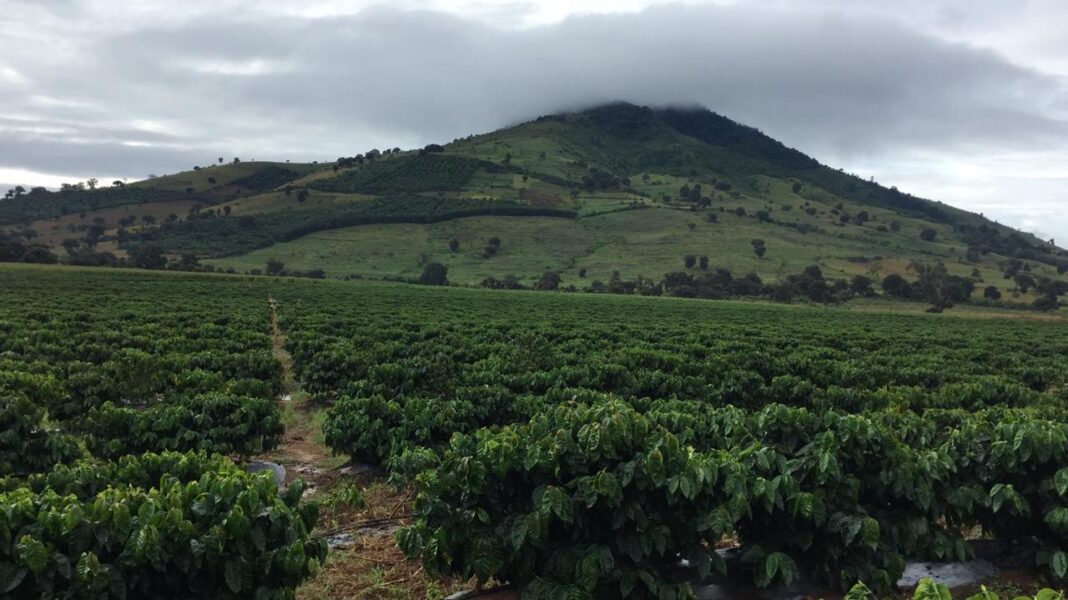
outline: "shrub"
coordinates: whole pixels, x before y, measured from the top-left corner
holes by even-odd
[[[326,543],[309,538],[319,513],[316,504],[299,504],[305,486],[299,480],[281,494],[269,474],[250,475],[218,455],[164,453],[125,458],[116,463],[98,464],[83,462],[20,482],[5,481],[0,505],[5,506],[0,531],[0,579],[9,598],[53,597],[216,598],[292,598],[296,586],[315,572],[326,553]]]
[[[721,560],[708,543],[728,532],[741,502],[725,506],[730,490],[744,487],[740,466],[724,453],[699,454],[626,404],[611,401],[598,405],[562,405],[535,416],[529,423],[454,436],[436,468],[416,476],[418,523],[397,532],[398,543],[410,558],[421,558],[428,572],[486,579],[494,575],[514,583],[533,597],[591,597],[686,598],[692,593],[688,584],[675,582],[671,575],[682,555],[703,575]]]
[[[234,453],[248,455],[260,453],[275,448],[284,430],[275,400],[218,393],[209,393],[187,398],[173,399],[151,405],[144,409],[118,407],[109,402],[89,413],[86,425],[87,443],[93,455],[105,458],[148,452],[200,450],[227,454]]]

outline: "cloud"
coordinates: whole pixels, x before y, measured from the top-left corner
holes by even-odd
[[[50,18],[30,7],[42,35],[53,29],[68,33],[54,53],[0,48],[0,72],[20,78],[0,102],[0,166],[49,173],[106,173],[136,177],[190,167],[217,155],[324,161],[378,146],[412,146],[489,130],[550,112],[618,99],[650,104],[699,103],[758,128],[835,166],[866,165],[880,178],[902,172],[924,190],[948,190],[951,196],[938,199],[968,206],[964,188],[938,184],[937,173],[898,165],[920,151],[963,160],[980,153],[1068,157],[1068,94],[1064,79],[1014,63],[992,50],[934,35],[933,30],[974,31],[1005,17],[1003,5],[985,4],[970,13],[956,0],[938,3],[938,10],[914,9],[926,15],[920,27],[869,2],[854,11],[838,0],[816,0],[800,3],[656,6],[640,12],[579,15],[539,26],[518,26],[531,7],[515,5],[516,23],[507,21],[508,7],[492,7],[492,19],[448,13],[340,3],[335,11],[300,12],[289,2],[274,13],[190,1],[188,11],[167,20],[147,18],[160,7],[146,0],[93,35],[75,33],[62,16],[67,9],[93,12],[75,0],[54,0]],[[986,162],[995,170],[1010,163]]]

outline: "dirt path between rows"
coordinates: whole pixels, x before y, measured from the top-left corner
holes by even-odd
[[[272,349],[275,359],[282,365],[284,391],[281,400],[283,413],[288,415],[285,433],[274,455],[287,470],[287,482],[299,476],[318,486],[324,483],[321,471],[325,471],[330,464],[337,461],[322,444],[315,442],[320,430],[315,418],[315,409],[311,404],[309,395],[302,389],[293,372],[293,360],[286,347],[286,337],[279,323],[276,300],[269,296],[268,301],[271,315]]]
[[[471,587],[463,582],[437,580],[428,576],[419,563],[406,559],[394,542],[393,535],[397,528],[408,523],[412,508],[410,491],[396,489],[386,483],[384,474],[374,469],[344,464],[344,459],[333,455],[322,439],[322,413],[326,408],[303,389],[294,374],[292,357],[286,347],[286,335],[279,323],[277,301],[269,296],[273,354],[282,367],[284,388],[280,401],[286,429],[278,447],[263,458],[285,467],[287,485],[299,477],[310,484],[305,496],[320,501],[320,517],[316,532],[334,546],[321,572],[297,590],[297,600],[405,598],[412,599],[435,597]],[[338,500],[346,495],[336,493],[352,486],[361,491],[365,504],[355,505]]]

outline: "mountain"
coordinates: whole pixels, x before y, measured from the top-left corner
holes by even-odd
[[[63,256],[76,241],[120,256],[141,246],[158,246],[175,255],[186,254],[221,269],[261,270],[272,257],[294,271],[323,270],[328,277],[416,278],[428,261],[446,264],[450,281],[466,284],[512,275],[530,285],[548,271],[559,271],[563,284],[581,287],[614,277],[659,279],[667,272],[686,270],[684,256],[706,257],[709,265],[774,281],[817,264],[829,278],[907,274],[910,264],[944,262],[949,273],[1010,292],[1020,286],[1003,274],[1030,271],[1033,276],[1064,280],[1068,254],[1052,244],[966,211],[917,197],[835,170],[755,130],[700,107],[651,108],[618,102],[578,112],[548,115],[508,128],[418,150],[375,150],[327,164],[220,162],[132,184],[52,192],[34,190],[0,202],[0,224],[12,239],[28,238]]]

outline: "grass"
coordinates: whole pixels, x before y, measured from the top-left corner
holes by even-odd
[[[873,221],[863,225],[834,225],[826,215],[808,215],[796,208],[783,212],[782,204],[747,195],[714,202],[711,208],[696,213],[650,201],[648,209],[626,210],[637,196],[605,193],[596,195],[582,194],[575,201],[583,217],[576,220],[541,217],[473,217],[432,224],[391,224],[350,227],[324,231],[239,256],[206,261],[219,267],[232,267],[241,272],[263,268],[270,257],[282,260],[290,270],[324,269],[328,277],[418,277],[425,263],[435,261],[448,266],[450,282],[475,286],[487,277],[513,274],[530,284],[547,270],[560,271],[565,285],[587,286],[593,280],[607,281],[616,270],[626,280],[640,275],[656,279],[671,271],[683,270],[684,255],[708,255],[711,267],[724,266],[736,274],[754,272],[766,279],[775,279],[816,263],[832,279],[864,274],[879,279],[893,272],[914,277],[907,269],[912,261],[929,263],[942,259],[951,273],[968,277],[977,266],[984,284],[998,286],[1007,297],[1013,282],[1001,278],[997,256],[986,256],[978,266],[960,260],[963,250],[959,244],[923,242],[911,234],[912,223],[905,223],[900,233],[876,231],[877,224],[887,223],[892,212],[871,210]],[[780,224],[759,222],[752,214],[770,205],[774,219],[823,229],[806,233]],[[502,239],[501,253],[491,258],[482,258],[482,248],[491,235]],[[765,240],[768,250],[763,259],[755,256],[750,241],[757,238]],[[447,243],[454,238],[460,241],[460,251],[450,252]],[[1054,270],[1036,265],[1037,272],[1056,277]],[[740,218],[731,211],[741,205],[748,215]],[[705,221],[708,214],[714,214],[718,222]],[[579,269],[586,269],[586,278],[579,278]]]

